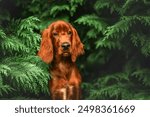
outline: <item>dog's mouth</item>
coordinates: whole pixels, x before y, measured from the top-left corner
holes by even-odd
[[[62,56],[66,57],[70,56],[70,52],[66,51],[67,52],[63,52],[62,55]]]

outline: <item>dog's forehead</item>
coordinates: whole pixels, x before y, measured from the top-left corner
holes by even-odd
[[[54,23],[53,31],[54,30],[58,32],[71,30],[71,28],[69,24],[65,22],[61,21],[58,21]]]

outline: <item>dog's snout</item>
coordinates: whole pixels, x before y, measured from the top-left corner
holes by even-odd
[[[63,42],[65,43],[62,43],[61,48],[62,46],[63,50],[68,50],[70,46],[71,45],[67,42]]]

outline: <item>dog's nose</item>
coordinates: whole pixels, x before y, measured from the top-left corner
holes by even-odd
[[[70,46],[71,45],[67,42],[63,42],[65,43],[62,43],[61,48],[62,46],[63,50],[68,50]]]

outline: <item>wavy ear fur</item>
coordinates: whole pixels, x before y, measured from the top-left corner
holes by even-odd
[[[76,30],[76,29],[71,26],[72,28],[73,33],[72,36],[72,56],[71,57],[73,62],[75,62],[78,56],[84,54],[84,46],[80,40],[80,39]]]
[[[42,38],[39,51],[38,52],[38,57],[39,55],[41,59],[46,63],[50,63],[53,59],[53,48],[52,41],[50,37],[51,37],[50,34],[50,28],[48,28],[44,30],[42,34]]]

